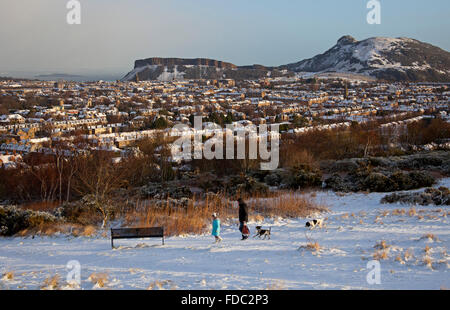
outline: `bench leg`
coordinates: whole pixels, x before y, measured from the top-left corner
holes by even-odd
[[[164,245],[164,237],[162,237],[162,245]]]
[[[114,249],[113,240],[112,236],[111,238],[111,245],[112,249]]]

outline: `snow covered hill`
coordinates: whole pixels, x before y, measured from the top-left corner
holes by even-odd
[[[277,67],[266,67],[261,65],[239,66],[229,63],[210,59],[198,58],[194,59],[172,58],[152,58],[137,60],[134,68],[121,80],[128,81],[156,80],[167,81],[189,79],[234,79],[238,80],[251,79],[258,79],[268,77],[282,77],[291,76],[295,73],[340,73],[360,75],[392,81],[409,81],[450,82],[450,53],[435,46],[409,38],[397,38],[375,37],[360,41],[350,36],[344,36],[338,40],[337,44],[323,54],[299,62]]]
[[[312,58],[284,66],[282,67],[296,72],[336,72],[362,74],[382,79],[398,81],[433,81],[450,82],[450,53],[435,46],[412,39],[406,38],[397,38],[375,37],[360,41],[350,36],[344,36],[338,40],[337,44],[323,54],[318,55]]]
[[[325,228],[309,231],[305,230],[305,219],[275,219],[249,223],[252,233],[257,224],[272,228],[272,240],[252,239],[241,241],[236,223],[225,223],[222,228],[222,236],[224,240],[221,244],[213,244],[213,237],[208,234],[166,238],[166,245],[162,246],[159,240],[117,240],[117,249],[112,250],[108,237],[76,238],[64,236],[27,238],[0,238],[0,274],[4,275],[0,282],[0,289],[71,288],[65,281],[68,270],[65,265],[72,260],[77,260],[81,265],[81,288],[86,289],[246,289],[433,289],[450,288],[450,257],[447,252],[450,245],[449,209],[445,206],[412,207],[399,204],[385,205],[379,203],[384,194],[377,193],[339,194],[331,192],[317,192],[317,201],[327,203],[331,211],[320,216],[325,219]],[[369,272],[367,263],[375,258],[379,259],[381,270],[381,284],[369,284],[366,279]],[[450,186],[449,178],[441,181],[437,186]],[[307,246],[316,243],[317,248]]]

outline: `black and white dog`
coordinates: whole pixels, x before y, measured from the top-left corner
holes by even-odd
[[[271,228],[267,229],[262,229],[262,226],[255,226],[257,232],[253,238],[257,237],[261,238],[263,235],[265,240],[267,236],[269,240],[270,239],[271,233]]]
[[[306,222],[305,228],[306,227],[312,229],[316,228],[314,227],[318,227],[322,228],[323,220],[324,219],[316,219]]]

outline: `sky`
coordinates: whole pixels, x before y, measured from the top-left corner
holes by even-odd
[[[209,58],[231,62],[237,65],[261,64],[271,66],[286,64],[312,57],[332,47],[341,36],[350,35],[360,40],[376,36],[399,37],[410,37],[450,50],[450,0],[381,0],[381,25],[369,25],[366,20],[368,0],[191,0],[81,0],[81,25],[69,25],[66,21],[68,0],[0,0],[0,76],[10,73],[30,72],[37,73],[104,74],[116,75],[120,78],[133,68],[135,60],[152,57]]]

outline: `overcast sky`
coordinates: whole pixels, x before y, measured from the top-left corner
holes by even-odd
[[[89,73],[113,73],[121,76],[132,69],[135,59],[154,57],[181,57],[188,58],[203,57],[232,62],[237,65],[253,64],[278,65],[294,62],[311,57],[328,49],[343,35],[349,34],[360,40],[375,36],[410,37],[436,45],[450,51],[450,0],[381,0],[382,10],[382,25],[367,25],[367,0],[226,0],[81,0],[81,25],[67,25],[66,20],[68,0],[0,0],[0,76],[6,72],[50,72],[84,74]]]

